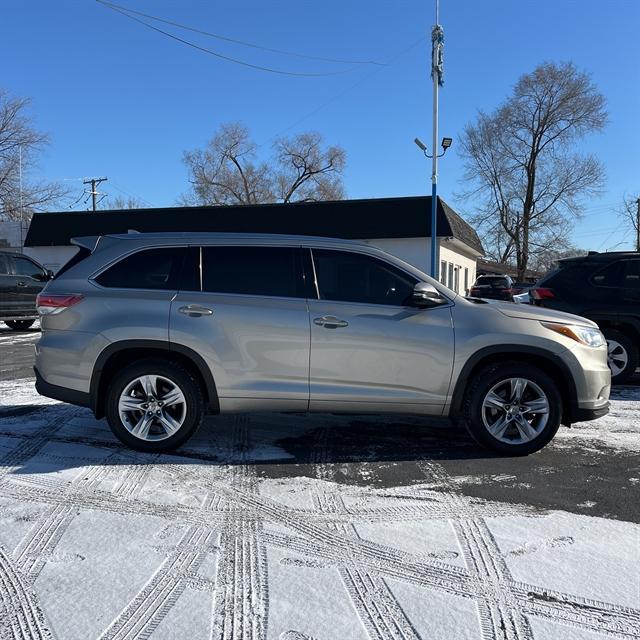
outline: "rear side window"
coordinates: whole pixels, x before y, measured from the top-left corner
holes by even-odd
[[[9,267],[8,260],[4,255],[0,254],[0,275],[5,275],[9,274]]]
[[[592,277],[592,283],[597,286],[612,287],[616,287],[621,286],[622,282],[624,264],[621,260],[613,263],[598,271]]]
[[[631,260],[626,262],[626,269],[624,277],[623,286],[627,288],[640,289],[640,260]]]
[[[58,270],[53,279],[56,279],[74,266],[78,264],[87,257],[91,255],[91,251],[84,247],[80,247],[78,251]]]
[[[285,247],[239,246],[210,246],[202,248],[202,290],[208,292],[263,296],[304,298],[305,296],[299,248]]]
[[[406,305],[418,280],[387,263],[374,257],[361,254],[335,250],[313,249],[313,258],[320,298],[324,300],[341,301],[368,304],[378,304],[400,306]]]
[[[96,282],[105,287],[114,288],[164,290],[177,290],[178,277],[185,248],[157,248],[143,250],[128,256],[112,266],[95,278]]]

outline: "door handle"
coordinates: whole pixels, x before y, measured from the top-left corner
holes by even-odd
[[[178,311],[181,313],[190,317],[210,316],[215,312],[211,309],[197,305],[187,305],[179,308]]]
[[[322,317],[315,318],[313,322],[319,326],[324,326],[325,328],[332,329],[348,326],[348,322],[344,320],[340,320],[334,316],[327,315]]]
[[[20,282],[17,282],[17,286],[20,287],[25,287],[28,285],[24,282],[22,281],[18,281]]]

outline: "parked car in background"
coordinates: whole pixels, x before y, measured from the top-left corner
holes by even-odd
[[[560,260],[557,268],[543,277],[531,291],[532,302],[538,306],[572,313],[594,320],[603,332],[608,342],[608,357],[613,383],[624,383],[633,375],[639,364],[640,328],[640,252],[612,252],[604,253],[590,252],[588,255]]]
[[[531,300],[529,291],[526,291],[526,292],[514,295],[513,297],[513,301],[520,304],[531,304]]]
[[[115,435],[131,447],[145,451],[165,451],[179,446],[195,432],[204,414],[261,411],[376,413],[410,413],[428,416],[447,416],[465,426],[478,443],[506,455],[524,455],[544,447],[562,424],[597,418],[607,413],[610,382],[605,340],[594,322],[559,312],[461,297],[407,263],[369,245],[344,240],[279,235],[138,233],[78,239],[81,250],[37,298],[43,334],[36,346],[36,389],[43,395],[91,408],[98,418],[106,416]]]
[[[512,282],[512,291],[514,296],[529,292],[531,288],[535,287],[535,283],[531,282]]]
[[[26,256],[12,252],[0,251],[0,321],[2,321],[13,330],[25,330],[32,326],[38,316],[36,308],[36,297],[53,275],[34,260]]]
[[[491,299],[505,301],[513,301],[513,281],[508,275],[480,275],[470,288],[469,297]]]

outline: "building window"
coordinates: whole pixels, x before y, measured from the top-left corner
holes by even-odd
[[[445,285],[446,287],[447,266],[447,265],[446,261],[441,261],[440,266],[440,283]]]
[[[451,262],[448,265],[448,282],[447,286],[451,289],[453,289],[454,283],[454,266]]]
[[[464,286],[465,296],[468,292],[469,284],[469,269],[465,267],[464,278]]]
[[[458,294],[459,290],[459,279],[461,266],[456,265],[455,270],[455,289],[454,289]]]

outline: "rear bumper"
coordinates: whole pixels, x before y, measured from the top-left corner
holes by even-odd
[[[89,394],[75,390],[53,385],[44,380],[36,367],[34,367],[36,381],[35,386],[36,390],[40,395],[67,403],[89,408],[91,406]]]

